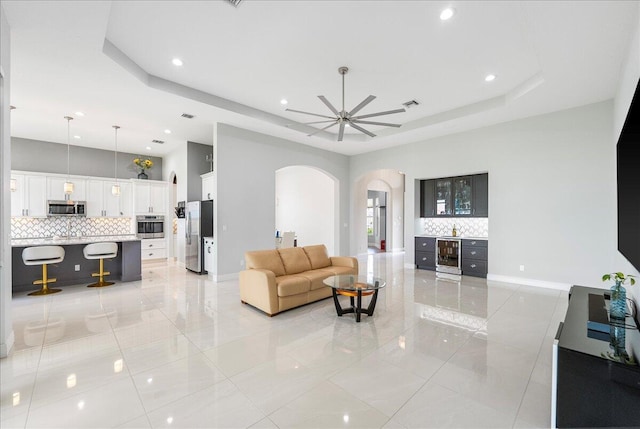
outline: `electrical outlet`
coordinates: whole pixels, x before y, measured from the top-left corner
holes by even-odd
[[[525,267],[524,265],[520,265],[519,268],[521,272],[524,272],[525,271]]]
[[[75,266],[75,271],[80,271],[80,266],[81,265],[77,264]]]

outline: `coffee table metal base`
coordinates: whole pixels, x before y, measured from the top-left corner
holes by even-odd
[[[356,313],[356,322],[360,322],[362,313],[372,316],[373,315],[377,299],[379,289],[372,291],[364,291],[360,290],[356,291],[350,290],[345,290],[333,288],[333,298],[336,310],[338,316],[342,316],[343,314]],[[351,308],[343,309],[338,300],[338,294],[350,297]],[[371,301],[366,309],[362,309],[362,296],[368,296],[373,295]],[[353,301],[355,297],[356,302]]]

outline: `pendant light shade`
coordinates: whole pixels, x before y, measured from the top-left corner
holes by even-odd
[[[113,126],[115,133],[115,141],[114,164],[114,177],[115,183],[112,187],[111,192],[112,190],[112,195],[119,197],[120,195],[120,191],[121,191],[119,183],[118,185],[117,172],[117,158],[118,152],[117,141],[117,137],[118,129],[121,128],[117,125],[113,125]]]
[[[70,126],[70,122],[74,118],[66,115],[65,118],[68,122],[67,126],[68,130],[67,141],[67,180],[64,184],[64,192],[67,196],[74,192],[74,184],[70,180]]]

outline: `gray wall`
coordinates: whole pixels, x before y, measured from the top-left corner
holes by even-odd
[[[11,137],[12,149],[11,169],[15,170],[67,174],[67,145],[49,142],[13,137]],[[114,151],[75,146],[71,145],[69,150],[70,168],[70,174],[103,177],[114,177]],[[139,168],[133,164],[133,159],[141,155],[152,160],[154,164],[153,169],[145,171],[151,180],[163,180],[162,173],[162,158],[137,154],[118,152],[118,178],[136,178],[139,172]]]
[[[2,79],[0,93],[0,181],[1,192],[0,201],[0,314],[0,357],[6,357],[14,342],[14,337],[12,325],[11,302],[12,298],[10,285],[12,280],[11,267],[10,226],[10,213],[11,201],[9,188],[11,164],[10,124],[10,29],[1,2],[0,5],[0,68],[2,72]]]
[[[210,162],[206,161],[206,156],[213,154],[213,146],[188,141],[187,144],[187,201],[200,201],[202,198],[202,181],[200,175],[211,171]]]
[[[243,267],[245,250],[274,249],[275,225],[275,174],[278,169],[294,165],[305,165],[321,169],[339,180],[339,208],[340,218],[338,223],[340,242],[335,244],[341,255],[349,255],[348,229],[349,199],[349,160],[346,156],[310,147],[282,139],[237,128],[224,124],[218,124],[216,139],[216,159],[225,161],[216,163],[217,179],[216,226],[217,274],[223,276],[239,272]]]
[[[615,159],[611,149],[613,103],[609,101],[573,109],[492,126],[476,130],[351,157],[351,178],[357,178],[369,171],[384,168],[396,169],[406,173],[405,211],[405,263],[414,264],[414,221],[411,215],[418,203],[414,188],[417,179],[489,172],[489,273],[495,279],[511,281],[515,279],[532,284],[556,283],[602,286],[601,275],[611,271],[612,253],[615,248]],[[524,273],[519,270],[520,264],[525,266]]]

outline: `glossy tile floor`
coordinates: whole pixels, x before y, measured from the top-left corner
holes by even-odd
[[[144,265],[143,281],[90,290],[82,285],[64,288],[61,293],[44,297],[15,296],[12,303],[16,344],[10,356],[0,361],[1,393],[0,427],[188,427],[253,427],[257,428],[320,427],[414,428],[433,427],[549,427],[550,415],[551,343],[557,326],[566,311],[566,292],[498,283],[467,277],[461,283],[436,279],[433,272],[403,268],[403,254],[380,253],[362,256],[359,269],[387,279],[388,286],[380,293],[375,315],[356,324],[352,315],[337,317],[330,298],[271,318],[240,302],[237,281],[216,283],[169,263]]]

